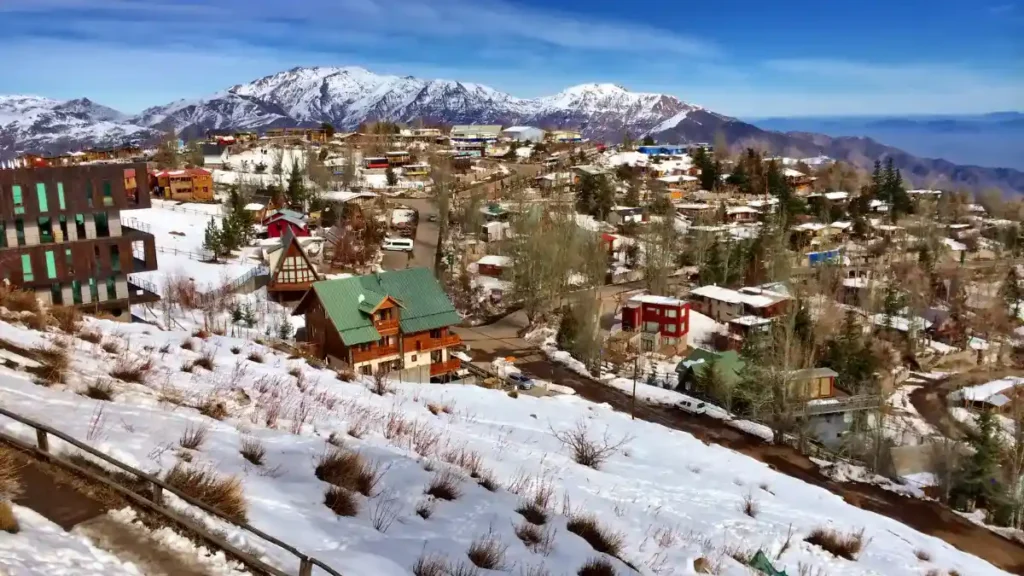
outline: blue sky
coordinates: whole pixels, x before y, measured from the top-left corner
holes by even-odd
[[[921,0],[836,2],[801,0],[773,3],[762,0],[719,0],[712,2],[589,0],[0,0],[0,93],[27,93],[59,98],[86,97],[129,113],[181,98],[196,98],[299,65],[360,65],[377,72],[480,82],[522,97],[545,95],[582,82],[614,82],[632,90],[666,92],[723,113],[746,117],[789,115],[963,113],[1024,109],[1024,0]]]

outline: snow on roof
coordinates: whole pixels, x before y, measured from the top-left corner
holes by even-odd
[[[853,223],[850,221],[838,221],[830,224],[829,227],[841,230],[845,230],[851,227]]]
[[[607,158],[607,163],[612,166],[626,165],[637,166],[646,166],[648,163],[648,157],[640,152],[622,152],[620,153],[613,154]]]
[[[783,176],[791,178],[797,178],[806,176],[805,174],[797,170],[791,168],[787,168],[783,170]]]
[[[731,207],[727,208],[727,214],[755,213],[758,213],[758,210],[749,206],[741,206],[737,207]]]
[[[914,189],[912,190],[908,190],[906,194],[913,195],[942,195],[942,190],[918,189]]]
[[[849,193],[844,191],[831,191],[833,192],[817,193],[813,193],[807,196],[810,198],[823,197],[831,201],[844,200],[849,198]]]
[[[819,231],[825,229],[826,225],[821,223],[815,222],[808,222],[794,226],[793,230],[806,231]]]
[[[949,238],[943,238],[942,241],[944,245],[948,247],[951,251],[958,252],[967,251],[967,245],[957,241]]]
[[[676,209],[687,210],[703,210],[707,209],[712,208],[712,205],[705,203],[680,203],[675,205]]]
[[[932,326],[932,322],[922,317],[914,317],[910,319],[898,316],[888,316],[882,313],[873,315],[872,320],[873,324],[877,326],[888,327],[903,332],[909,332],[912,320],[914,329],[920,331],[928,328]]]
[[[378,196],[376,193],[363,191],[362,192],[350,191],[328,191],[323,194],[323,198],[333,201],[345,203],[358,198],[375,198]]]
[[[1007,390],[1020,386],[1024,386],[1024,378],[1011,376],[981,384],[973,386],[965,387],[954,393],[959,399],[973,401],[986,401],[990,398]]]
[[[982,205],[978,204],[970,204],[966,207],[969,212],[981,213],[986,211]]]
[[[511,264],[511,260],[508,256],[494,255],[486,255],[476,262],[479,265],[493,266],[502,267],[506,267]]]
[[[696,296],[725,302],[733,304],[743,304],[758,308],[768,306],[786,297],[783,295],[767,291],[763,291],[759,294],[746,293],[715,285],[708,285],[692,290],[690,294]]]
[[[731,320],[730,323],[751,327],[768,324],[769,324],[773,321],[769,318],[764,318],[751,315],[746,315]]]
[[[658,179],[656,180],[668,183],[689,182],[698,180],[698,177],[682,174],[684,175],[673,175],[656,178]]]
[[[677,298],[648,294],[644,294],[631,297],[629,302],[633,302],[671,306],[681,306],[685,303]]]
[[[244,210],[251,211],[256,211],[264,209],[265,205],[258,203],[250,203],[244,206]]]

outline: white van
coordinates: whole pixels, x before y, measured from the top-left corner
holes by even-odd
[[[383,250],[396,251],[402,251],[411,252],[414,248],[414,242],[412,239],[404,238],[385,238],[382,246]]]

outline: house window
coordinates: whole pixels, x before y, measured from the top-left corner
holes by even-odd
[[[368,364],[360,367],[360,370],[361,374],[366,375],[371,375],[372,373],[372,366]]]
[[[96,238],[109,237],[110,233],[108,221],[108,217],[106,213],[94,213],[94,219],[96,230]]]
[[[439,329],[434,329],[429,331],[429,337],[433,339],[438,339],[442,337],[441,330]]]
[[[89,289],[92,303],[99,301],[98,286],[95,278],[89,278]],[[76,303],[81,303],[80,288],[80,284],[78,289],[74,291],[76,300]],[[77,282],[78,281],[73,281],[73,287]]]
[[[25,210],[23,202],[23,197],[22,190],[20,185],[12,185],[12,194],[14,206],[14,215],[24,214]]]
[[[75,214],[75,221],[77,237],[80,240],[87,238],[84,215],[80,214]]]
[[[665,331],[668,333],[675,333],[676,331],[676,325],[674,324],[668,324],[664,326]]]
[[[117,298],[116,293],[116,277],[112,276],[106,279],[107,296],[108,300],[112,300]]]
[[[23,272],[23,280],[26,282],[30,282],[34,281],[34,276],[32,271],[31,258],[29,254],[23,254],[21,257]]]
[[[107,180],[102,182],[103,190],[103,206],[113,206],[112,189],[111,181]]]
[[[18,246],[26,246],[26,241],[24,229],[24,223],[22,218],[15,218],[16,237]]]
[[[45,259],[47,272],[47,276],[49,279],[53,279],[57,277],[54,252],[51,250],[45,251]]]
[[[65,210],[66,208],[64,193],[63,183],[59,182],[57,184],[57,188],[59,207],[60,210]]]
[[[111,268],[113,272],[120,272],[121,268],[119,248],[117,245],[111,245],[110,248]]]
[[[36,186],[37,195],[39,207],[39,212],[48,212],[48,205],[46,189],[45,183],[37,183]]]
[[[81,283],[77,280],[73,280],[71,283],[71,288],[73,300],[73,303],[77,305],[83,304],[83,300],[81,294]],[[98,301],[98,297],[94,297],[93,302]],[[94,282],[94,280],[90,280],[90,282]]]
[[[675,309],[666,309],[664,312],[665,317],[668,318],[677,318],[677,310]]]
[[[60,283],[55,283],[51,285],[51,300],[54,305],[63,305],[63,296]]]
[[[60,237],[56,240],[61,241],[67,241],[69,237],[68,234],[67,220],[66,216],[63,215],[59,216],[59,221]]]
[[[278,275],[278,281],[288,283],[307,283],[316,281],[314,272],[306,265],[304,260],[300,257],[287,257],[282,264],[281,269]]]
[[[86,181],[86,189],[87,207],[92,208],[94,200],[93,201],[94,191],[93,185],[91,181]]]
[[[74,274],[74,270],[72,256],[72,250],[68,247],[65,251],[65,261],[66,267],[69,273],[70,274]]]
[[[410,362],[415,363],[417,360],[417,355],[411,355],[410,360]]]
[[[41,217],[37,220],[40,239],[40,242],[45,243],[50,243],[54,242],[54,239],[52,225],[52,221],[50,217]]]
[[[644,322],[644,331],[649,332],[658,332],[660,325],[658,322]]]

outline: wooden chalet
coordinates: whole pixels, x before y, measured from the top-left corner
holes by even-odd
[[[270,279],[267,286],[268,294],[277,301],[292,301],[301,299],[314,283],[322,279],[297,238],[290,229],[286,229],[280,246],[271,250],[267,254],[268,266],[270,270]]]
[[[454,348],[461,345],[461,338],[450,330],[462,320],[431,271],[425,268],[410,268],[348,278],[315,282],[294,310],[293,315],[305,315],[306,337],[316,355],[335,367],[349,366],[361,374],[369,375],[381,370],[390,372],[392,378],[413,382],[445,381],[461,368],[460,360],[453,356]]]

